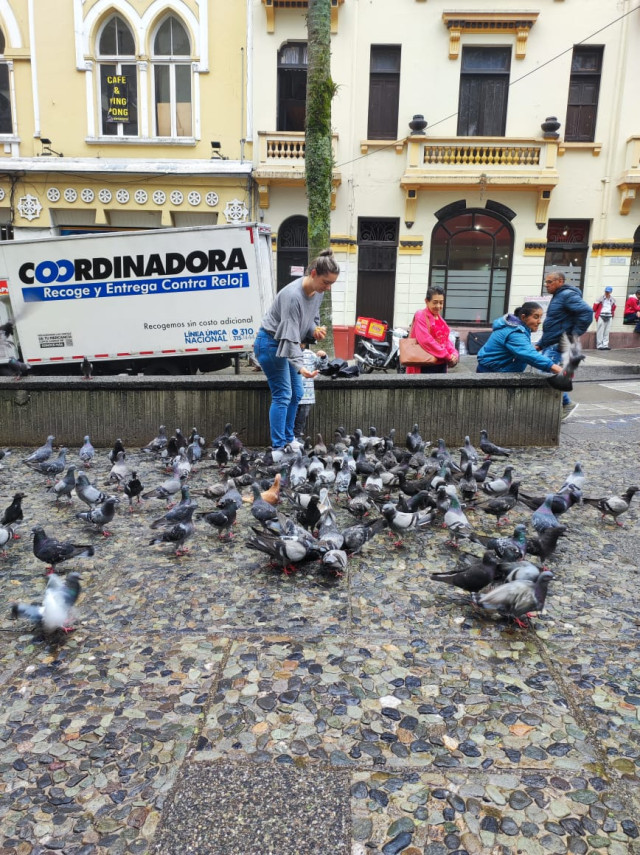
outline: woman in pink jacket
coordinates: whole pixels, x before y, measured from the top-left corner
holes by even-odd
[[[458,354],[450,338],[450,329],[440,314],[444,307],[444,290],[441,286],[435,285],[428,288],[425,301],[426,309],[415,312],[410,334],[424,350],[438,359],[438,363],[420,366],[407,366],[406,374],[446,373],[448,368],[456,365],[458,361]]]

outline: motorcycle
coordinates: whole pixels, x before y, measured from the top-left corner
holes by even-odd
[[[379,340],[366,334],[365,330],[359,334],[354,354],[354,358],[363,373],[371,373],[375,371],[383,371],[394,370],[398,373],[405,373],[406,369],[399,362],[399,342],[409,334],[407,329],[400,327],[394,328],[387,328],[383,339]],[[370,321],[369,327],[387,327],[386,322]]]

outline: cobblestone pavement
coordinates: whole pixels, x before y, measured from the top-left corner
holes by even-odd
[[[565,518],[570,531],[548,563],[555,573],[544,613],[526,630],[477,615],[461,592],[430,581],[429,572],[453,568],[456,558],[438,527],[406,538],[404,548],[393,548],[384,532],[351,557],[344,577],[330,582],[317,575],[315,564],[286,577],[243,544],[251,519],[247,505],[239,511],[234,540],[226,544],[200,519],[187,556],[176,557],[168,546],[150,546],[150,522],[163,514],[163,503],[150,499],[129,515],[124,498],[108,539],[89,531],[73,514],[86,508],[77,498],[58,509],[41,476],[20,463],[24,453],[15,449],[0,470],[0,511],[18,490],[24,492],[25,523],[3,559],[0,613],[0,824],[4,855],[119,853],[242,853],[246,855],[375,855],[603,853],[621,855],[640,852],[640,603],[638,599],[638,498],[617,527],[587,506],[573,508]],[[587,472],[586,496],[618,493],[639,479],[640,420],[629,418],[610,429],[574,419],[565,423],[560,449],[517,449],[510,460],[531,493],[557,489],[579,459]],[[83,578],[73,634],[51,640],[36,637],[26,622],[10,620],[11,602],[39,600],[45,587],[44,566],[32,554],[30,528],[39,522],[51,536],[95,545],[95,556],[67,562]],[[129,450],[126,460],[149,488],[165,478],[158,460]],[[219,480],[215,463],[206,460],[189,479],[194,492]],[[102,485],[111,466],[103,449],[88,476]],[[495,532],[493,519],[475,513],[473,524],[484,533]],[[529,520],[530,511],[518,504],[510,523]],[[198,496],[201,511],[214,507],[210,500]]]

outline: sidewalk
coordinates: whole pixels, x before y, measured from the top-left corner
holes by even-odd
[[[617,527],[586,505],[568,512],[568,534],[548,563],[555,574],[544,613],[526,630],[478,614],[465,594],[430,580],[431,572],[453,568],[457,557],[439,526],[406,536],[401,550],[383,533],[350,558],[344,577],[326,581],[312,564],[287,577],[244,544],[252,519],[247,506],[240,509],[233,542],[220,542],[215,531],[198,519],[188,555],[177,559],[168,546],[149,547],[151,521],[164,514],[164,503],[150,500],[130,515],[123,499],[108,539],[88,531],[75,517],[81,503],[57,510],[42,478],[21,463],[22,451],[16,448],[0,469],[1,510],[17,489],[25,493],[22,539],[11,544],[0,590],[0,823],[3,855],[152,855],[500,855],[564,853],[591,855],[633,855],[639,852],[640,782],[640,607],[637,596],[638,496]],[[587,495],[618,493],[632,481],[624,424],[614,442],[605,424],[586,435],[564,426],[559,449],[516,448],[508,461],[532,495],[559,487],[578,459],[584,463]],[[30,528],[40,522],[56,538],[95,545],[95,556],[68,562],[83,578],[75,631],[55,644],[36,639],[26,623],[9,620],[10,602],[40,600],[44,586],[43,565],[32,555]],[[149,490],[166,478],[157,460],[131,449],[126,459]],[[190,479],[193,495],[218,480],[218,470],[207,460]],[[88,476],[103,485],[111,466],[103,449]],[[485,534],[496,533],[494,519],[477,512],[472,526]],[[531,519],[529,509],[517,505],[508,528]],[[354,520],[336,505],[341,528]],[[210,511],[214,504],[199,494],[200,510]]]

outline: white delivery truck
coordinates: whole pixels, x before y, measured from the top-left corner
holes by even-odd
[[[79,373],[79,365],[85,356],[92,362],[94,374],[142,373],[153,374],[182,374],[213,370],[230,364],[232,355],[250,351],[263,315],[274,296],[270,229],[260,224],[249,224],[95,234],[0,243],[0,325],[7,316],[14,324],[13,339],[19,344],[22,360],[42,373]],[[0,365],[7,362],[12,341],[4,339],[5,350],[0,350]]]

